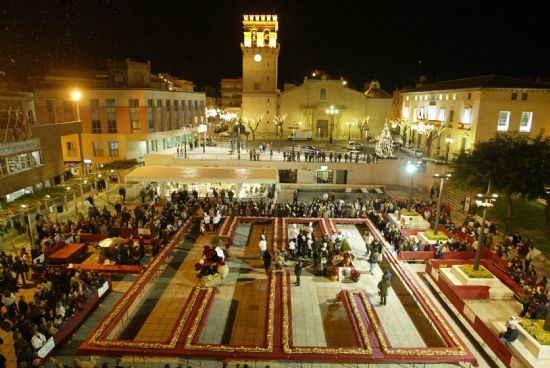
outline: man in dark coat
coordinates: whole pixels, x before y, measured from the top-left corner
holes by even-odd
[[[381,305],[386,305],[386,300],[388,292],[389,286],[389,282],[384,279],[382,279],[378,284],[379,296],[380,294],[381,301]]]
[[[272,257],[269,251],[265,251],[263,254],[263,258],[264,268],[267,274],[269,269],[271,268]]]

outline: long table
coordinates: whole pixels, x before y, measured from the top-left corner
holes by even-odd
[[[48,256],[48,263],[64,264],[77,262],[87,251],[87,245],[82,243],[69,243],[64,246]]]

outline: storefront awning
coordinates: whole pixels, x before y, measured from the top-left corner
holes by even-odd
[[[187,184],[214,183],[226,183],[237,184],[241,183],[256,184],[274,184],[278,183],[278,173],[277,169],[271,168],[231,168],[209,167],[190,167],[168,166],[143,166],[135,169],[125,177],[125,182],[175,182]]]

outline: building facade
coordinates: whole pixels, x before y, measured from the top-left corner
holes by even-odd
[[[294,128],[311,131],[312,139],[348,139],[364,139],[366,134],[378,135],[391,112],[391,96],[380,89],[379,81],[372,81],[365,92],[355,90],[349,87],[344,79],[336,79],[321,71],[315,71],[311,77],[306,77],[302,85],[286,84],[282,92],[277,88],[278,78],[278,58],[280,47],[277,37],[278,29],[278,15],[243,15],[243,42],[241,43],[243,72],[242,79],[223,79],[221,83],[221,104],[231,111],[231,106],[240,106],[240,116],[242,120],[256,122],[261,119],[255,137],[272,139],[291,134]],[[361,132],[357,127],[358,120],[369,117],[368,130],[360,138]],[[330,116],[325,112],[332,105],[339,113]],[[286,117],[280,132],[274,121]],[[238,103],[242,94],[242,104]]]
[[[439,149],[432,150],[434,156],[438,152],[451,154],[472,149],[475,143],[489,140],[498,133],[516,131],[531,136],[548,135],[550,130],[550,85],[497,75],[489,75],[476,77],[432,83],[408,90],[400,91],[400,97],[393,100],[401,103],[401,118],[411,125],[410,143],[425,148],[427,132],[434,127],[441,132],[440,136],[432,141],[432,147],[439,145]]]
[[[63,155],[61,151],[61,141],[66,136],[79,135],[81,131],[80,121],[62,121],[55,123],[37,121],[34,102],[34,97],[32,93],[11,92],[0,93],[0,179],[2,184],[0,188],[0,201],[9,202],[23,195],[45,187],[49,187],[63,182],[64,164]]]
[[[83,160],[93,167],[118,160],[135,159],[142,161],[145,154],[149,152],[157,152],[172,148],[184,142],[192,140],[197,133],[197,127],[206,122],[206,95],[201,92],[193,92],[193,83],[174,79],[166,74],[155,76],[150,74],[149,63],[140,68],[135,62],[131,62],[132,71],[125,71],[122,64],[117,66],[115,73],[112,66],[110,72],[115,74],[104,87],[87,87],[90,83],[83,82],[79,85],[58,84],[35,87],[35,94],[37,98],[36,113],[40,120],[55,123],[59,121],[76,120],[82,121],[82,136],[68,136],[63,138],[63,154],[66,162],[79,162]],[[81,95],[78,101],[71,100],[71,93],[76,87]]]

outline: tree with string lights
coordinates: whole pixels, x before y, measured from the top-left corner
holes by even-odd
[[[390,131],[386,122],[384,127],[375,146],[375,152],[378,157],[383,158],[393,157],[393,153],[394,149],[393,144],[393,139]]]

